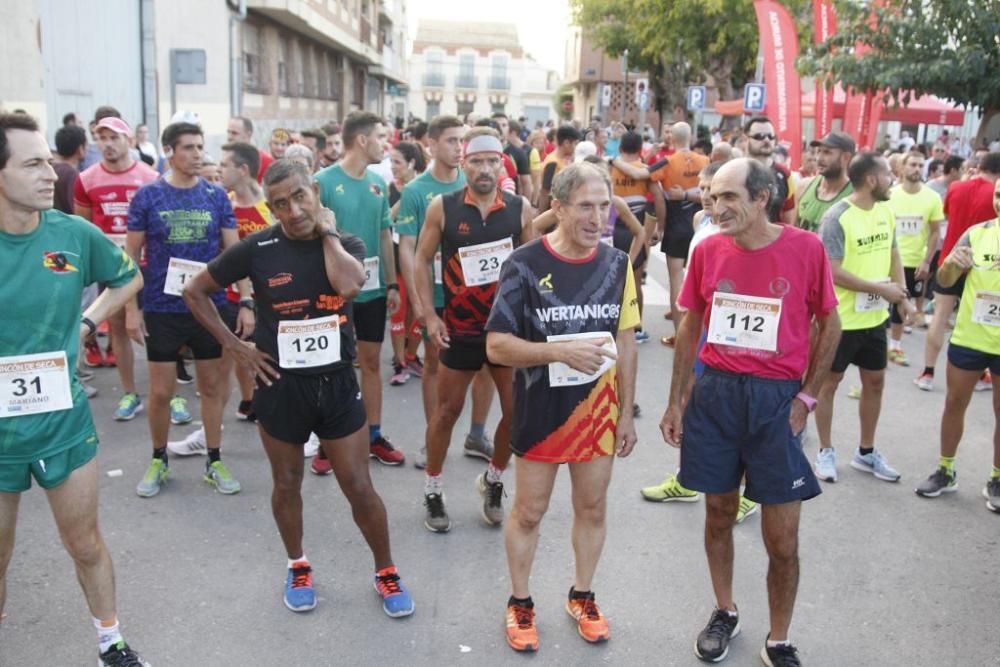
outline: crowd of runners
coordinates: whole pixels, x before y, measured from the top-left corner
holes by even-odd
[[[93,616],[101,665],[146,665],[119,629],[111,557],[98,529],[97,434],[88,401],[95,367],[116,367],[122,391],[115,411],[96,420],[148,419],[149,459],[135,492],[147,502],[170,490],[171,456],[205,456],[202,478],[222,495],[238,494],[243,487],[222,456],[227,409],[256,426],[272,473],[272,511],[288,560],[282,602],[294,613],[315,609],[318,595],[303,541],[303,474],[334,475],[373,557],[372,582],[387,616],[414,614],[414,598],[392,560],[387,510],[369,476],[369,462],[423,470],[423,526],[440,535],[453,526],[446,500],[444,465],[469,393],[472,421],[461,440],[463,454],[483,460],[475,485],[485,526],[503,526],[510,580],[505,639],[516,652],[540,649],[529,576],[560,464],[570,469],[575,564],[565,605],[586,642],[607,642],[612,632],[593,591],[607,526],[607,492],[615,458],[628,456],[635,445],[637,346],[650,340],[643,326],[643,292],[648,261],[655,252],[665,254],[674,334],[658,341],[674,367],[659,404],[663,440],[681,451],[662,482],[640,490],[645,501],[706,502],[705,547],[715,600],[708,622],[694,644],[700,660],[721,662],[741,627],[733,589],[733,528],[758,511],[767,554],[770,631],[760,651],[765,665],[800,665],[802,660],[788,636],[799,577],[799,507],[841,475],[831,433],[835,394],[849,367],[857,366],[860,439],[848,456],[850,467],[891,483],[902,478],[889,462],[895,442],[877,435],[887,364],[910,366],[900,340],[915,328],[927,328],[926,351],[912,390],[933,391],[948,331],[939,457],[915,492],[926,499],[958,490],[954,463],[973,392],[992,389],[994,412],[1000,411],[1000,152],[950,153],[951,144],[866,153],[841,131],[812,142],[802,170],[790,170],[770,119],[757,115],[724,136],[699,137],[687,122],[666,123],[657,142],[619,124],[529,130],[514,118],[440,116],[401,129],[363,110],[312,131],[274,130],[260,149],[250,119],[232,118],[219,154],[208,156],[204,129],[195,114],[177,113],[155,144],[110,106],[99,107],[88,131],[67,119],[51,146],[34,119],[24,113],[0,113],[0,294],[6,326],[0,329],[0,613],[3,607],[20,493],[41,485]],[[425,419],[424,437],[402,442],[392,406],[400,385],[419,379]],[[983,462],[985,507],[1000,513],[1000,431],[995,431],[993,462]],[[192,412],[176,384],[196,381],[198,408]],[[808,452],[802,437],[813,411],[819,447]],[[171,426],[191,423],[197,413],[202,425],[171,441]],[[486,420],[496,399],[501,417],[489,433]],[[387,330],[393,371],[382,373]],[[144,353],[149,384],[135,381]],[[512,465],[516,492],[504,507]],[[889,409],[902,409],[907,399],[892,395]]]

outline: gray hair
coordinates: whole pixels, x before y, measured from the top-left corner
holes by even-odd
[[[284,159],[305,158],[307,164],[306,166],[310,169],[314,168],[315,156],[312,150],[308,147],[302,144],[294,144],[285,149]]]
[[[573,193],[590,181],[597,180],[603,183],[608,190],[610,196],[612,189],[611,181],[608,172],[593,164],[586,161],[572,164],[561,171],[553,180],[551,192],[553,198],[567,205]]]
[[[265,193],[269,187],[275,184],[286,180],[293,177],[299,177],[303,184],[310,185],[313,181],[312,173],[305,165],[286,158],[282,158],[273,162],[267,170],[263,182]]]
[[[760,194],[766,192],[768,195],[767,201],[768,205],[773,201],[777,193],[776,183],[771,170],[756,160],[743,158],[746,162],[747,168],[744,185],[751,200],[756,200]]]
[[[673,140],[676,145],[687,147],[690,145],[692,134],[692,128],[687,122],[680,122],[674,123],[671,129]]]

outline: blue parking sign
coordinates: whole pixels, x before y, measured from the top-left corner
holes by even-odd
[[[687,90],[687,111],[703,111],[705,107],[706,93],[706,86],[689,86]]]
[[[766,96],[766,89],[765,84],[757,83],[749,83],[745,85],[744,96],[744,112],[752,114],[763,112],[765,108]]]

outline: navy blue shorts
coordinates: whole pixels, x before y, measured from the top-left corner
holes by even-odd
[[[949,363],[961,370],[982,372],[988,368],[993,375],[1000,376],[1000,355],[987,353],[953,343],[949,343],[947,355]]]
[[[744,473],[746,477],[745,497],[762,504],[778,504],[813,498],[822,492],[802,448],[800,435],[793,434],[788,420],[792,401],[801,388],[799,380],[774,380],[730,373],[708,367],[697,380],[684,414],[679,481],[684,487],[710,494],[724,494],[738,490]]]

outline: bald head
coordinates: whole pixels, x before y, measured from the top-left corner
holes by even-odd
[[[682,150],[689,149],[691,141],[692,130],[690,125],[685,122],[676,122],[671,128],[675,150]]]
[[[733,158],[733,146],[727,142],[720,142],[714,145],[710,157],[710,162],[727,162]]]

